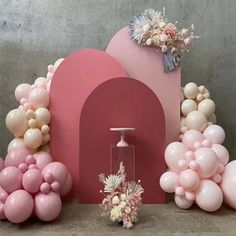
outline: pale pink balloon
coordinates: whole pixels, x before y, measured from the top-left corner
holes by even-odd
[[[50,189],[50,187],[49,183],[45,182],[41,184],[40,189],[41,193],[45,194],[49,193]]]
[[[0,220],[2,220],[6,219],[4,211],[4,203],[0,202]]]
[[[46,166],[50,163],[52,162],[52,158],[50,154],[44,151],[41,151],[36,153],[35,152],[34,157],[36,161],[35,163],[37,167],[41,170],[43,170],[45,166]]]
[[[64,58],[61,58],[57,59],[57,60],[54,64],[54,74],[55,72],[59,66],[64,60]]]
[[[64,185],[60,187],[60,191],[59,192],[61,197],[66,196],[70,191],[72,187],[72,178],[69,172],[67,178],[67,179]]]
[[[183,196],[175,195],[174,198],[176,204],[179,208],[183,209],[187,209],[191,207],[193,203],[193,199],[192,201],[187,200],[185,197],[186,196]]]
[[[5,203],[6,200],[9,195],[1,186],[0,188],[0,202]]]
[[[10,150],[5,159],[5,166],[13,166],[18,167],[19,165],[20,164],[25,162],[25,158],[30,154],[30,151],[28,149],[24,148],[17,148]]]
[[[198,174],[194,171],[190,169],[185,169],[187,170],[182,171],[179,176],[179,180],[180,184],[185,190],[192,191],[196,189],[199,185],[200,180]]]
[[[47,173],[51,173],[54,179],[54,180],[59,182],[60,186],[63,186],[65,183],[67,179],[68,173],[68,171],[65,165],[59,162],[51,162],[43,169],[42,174],[45,175]]]
[[[10,193],[16,190],[21,188],[22,173],[21,172],[18,168],[11,166],[7,167],[6,167],[1,171],[0,176],[0,185],[6,192]]]
[[[217,210],[221,207],[223,200],[223,195],[221,190],[219,186],[214,182],[210,180],[202,180],[200,183],[199,187],[196,192],[196,198],[195,200],[198,206],[202,209],[209,212],[213,212]]]
[[[176,187],[179,185],[179,181],[178,174],[172,171],[168,171],[163,174],[162,175],[160,179],[160,185],[163,190],[168,193],[172,193],[175,192]]]
[[[31,91],[31,85],[26,83],[24,83],[19,85],[18,85],[15,90],[15,97],[18,102],[21,102],[19,101],[23,98],[28,98],[28,96]]]
[[[222,176],[222,180],[220,186],[223,192],[224,197],[224,201],[230,206],[235,209],[236,209],[236,160],[230,162],[226,165],[225,170]]]
[[[218,161],[224,165],[226,165],[228,163],[229,159],[229,153],[227,149],[223,146],[220,144],[213,144],[211,148],[211,149],[216,153]]]
[[[32,104],[33,108],[36,109],[42,107],[48,107],[49,103],[49,94],[47,90],[41,87],[36,87],[38,88],[35,88],[30,92],[29,97],[28,99],[30,104]]]
[[[167,147],[165,151],[165,160],[167,165],[170,169],[170,170],[174,171],[178,173],[184,169],[182,168],[179,167],[179,162],[180,160],[184,160],[185,156],[185,155],[188,150],[187,146],[182,143],[178,142],[171,142]]]
[[[60,185],[57,181],[53,181],[50,186],[51,190],[54,192],[59,192],[60,186]]]
[[[21,223],[27,220],[31,215],[33,211],[34,204],[32,196],[27,191],[23,190],[18,190],[10,194],[5,203],[4,208],[5,215],[8,220],[13,223]]]
[[[212,125],[208,126],[204,131],[203,134],[205,137],[206,138],[210,140],[212,142],[210,143],[217,144],[222,144],[224,141],[225,137],[225,133],[223,129],[223,128],[218,125]]]
[[[216,172],[218,168],[218,164],[217,157],[215,152],[209,148],[204,147],[199,149],[194,153],[195,157],[195,161],[199,164],[199,167],[197,171],[200,177],[203,178],[208,178],[214,175]]]
[[[4,159],[0,157],[0,173],[2,170],[3,169],[5,168],[5,164]]]
[[[204,138],[201,132],[196,130],[190,130],[188,131],[184,134],[182,138],[182,142],[190,149],[193,151],[194,149],[195,151],[194,145],[196,142],[200,142],[200,143],[202,142]]]
[[[34,85],[36,85],[38,87],[42,87],[46,89],[47,83],[48,81],[49,80],[44,77],[39,77],[35,80]]]
[[[31,169],[27,171],[23,174],[22,183],[22,185],[25,190],[31,193],[36,193],[38,192],[43,181],[43,177],[40,170],[36,169]]]
[[[40,220],[48,222],[53,220],[57,218],[59,215],[61,210],[61,206],[62,206],[60,197],[57,193],[51,192],[47,193],[49,194],[38,193],[35,197],[35,206],[34,210],[36,215]]]

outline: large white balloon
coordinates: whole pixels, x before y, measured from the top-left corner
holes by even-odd
[[[186,125],[188,129],[199,130],[197,131],[203,132],[204,130],[207,126],[208,122],[205,115],[202,113],[198,111],[194,111],[190,112],[186,118]]]
[[[181,109],[182,115],[186,116],[191,112],[197,110],[197,106],[196,102],[191,99],[187,99],[183,101],[181,105]]]
[[[35,111],[34,115],[35,113],[35,119],[37,123],[37,124],[40,128],[41,126],[49,124],[51,116],[50,117],[50,113],[48,109],[46,108],[39,108]]]
[[[213,100],[209,99],[205,99],[199,103],[198,106],[198,111],[199,111],[206,115],[206,117],[211,117],[215,111],[215,104]]]
[[[31,149],[35,149],[39,147],[39,145],[40,147],[43,141],[43,138],[42,134],[40,130],[36,128],[31,128],[27,130],[24,136],[24,140],[25,146]]]
[[[184,88],[184,94],[186,98],[194,99],[197,95],[199,92],[198,86],[194,83],[192,82],[188,83],[187,83]]]

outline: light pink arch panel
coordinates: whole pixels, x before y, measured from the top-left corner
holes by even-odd
[[[115,58],[121,65],[125,70],[129,76],[136,79],[141,81],[149,87],[156,95],[159,99],[161,103],[164,110],[165,115],[166,127],[166,144],[177,139],[179,134],[180,118],[180,93],[181,71],[178,67],[174,72],[164,73],[163,61],[162,58],[162,53],[156,51],[156,49],[137,45],[137,44],[130,39],[129,34],[129,27],[124,27],[112,38],[107,47],[106,52]]]

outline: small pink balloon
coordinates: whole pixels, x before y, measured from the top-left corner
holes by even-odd
[[[5,203],[4,208],[5,215],[8,220],[13,223],[21,223],[27,220],[31,215],[33,211],[34,204],[32,196],[27,191],[23,190],[18,190],[10,194]]]
[[[43,176],[47,173],[51,173],[54,179],[54,180],[59,182],[60,186],[63,186],[65,183],[67,179],[68,173],[68,171],[65,165],[59,162],[51,162],[44,168],[42,172]]]
[[[55,182],[52,182],[50,186],[52,191],[54,192],[58,192],[60,188],[60,186],[58,182],[57,181],[53,181]]]
[[[45,181],[50,184],[54,181],[53,175],[51,173],[47,172],[46,174],[45,172],[44,179]]]
[[[25,163],[29,164],[27,165],[34,164],[35,164],[35,159],[33,155],[31,154],[32,155],[28,155],[25,159]]]
[[[34,164],[30,164],[28,167],[29,171],[31,169],[38,169],[38,167]]]
[[[187,164],[186,160],[179,160],[178,163],[178,167],[182,170],[186,169],[188,165]]]
[[[217,144],[222,144],[225,138],[225,133],[223,129],[223,128],[218,125],[212,125],[208,126],[204,131],[203,134],[205,137],[206,138],[212,142],[210,143]]]
[[[194,171],[190,169],[189,169],[182,171],[179,176],[179,180],[180,184],[184,189],[188,191],[192,191],[196,189],[199,185],[200,180],[198,174]]]
[[[211,147],[212,144],[211,144],[210,140],[206,139],[205,138],[202,142],[202,146],[205,147]]]
[[[193,203],[193,199],[192,201],[187,200],[185,197],[186,196],[183,196],[175,195],[174,199],[177,206],[182,209],[187,209],[191,207]]]
[[[34,210],[36,215],[40,220],[48,222],[53,220],[57,218],[59,215],[61,211],[61,206],[62,206],[60,197],[57,193],[51,192],[47,193],[49,194],[38,193],[35,197],[35,206]]]
[[[68,175],[66,182],[63,186],[60,187],[60,196],[62,197],[68,194],[70,191],[72,187],[72,178],[69,172]]]
[[[220,144],[213,144],[211,148],[211,149],[216,153],[218,161],[224,165],[226,165],[228,163],[229,159],[229,153],[227,149],[223,146]]]
[[[20,165],[19,163],[18,169],[23,173],[25,173],[28,169],[28,165],[25,163],[21,163]]]
[[[26,111],[32,108],[31,104],[27,102],[27,104],[26,102],[23,106],[23,109]]]
[[[198,173],[201,178],[209,178],[213,176],[216,172],[218,168],[218,163],[216,155],[214,151],[209,148],[204,147],[199,149],[194,153],[195,157],[195,160],[199,165]]]
[[[2,220],[6,219],[4,211],[4,203],[0,202],[0,220]]]
[[[31,193],[36,193],[38,192],[43,181],[43,177],[40,170],[36,169],[31,169],[26,172],[25,172],[23,176],[22,181],[23,188],[27,191]]]
[[[224,197],[224,201],[230,206],[235,209],[236,209],[236,160],[229,162],[226,166],[223,174],[222,175],[222,180],[220,184],[220,186],[223,192]]]
[[[197,150],[202,147],[202,143],[198,141],[197,141],[193,144],[194,150]]]
[[[218,162],[218,166],[217,173],[222,174],[224,172],[225,168],[225,166],[223,164],[219,163]]]
[[[190,161],[189,166],[190,169],[194,171],[197,171],[200,167],[200,165],[195,161]]]
[[[24,83],[19,85],[18,85],[15,90],[15,97],[18,102],[21,102],[19,101],[23,98],[28,98],[29,94],[31,91],[31,85],[26,83]]]
[[[16,190],[21,188],[22,173],[21,172],[18,168],[12,166],[8,166],[3,169],[0,174],[0,185],[6,192],[10,193]]]
[[[36,153],[35,152],[34,157],[36,161],[35,163],[40,170],[43,170],[45,166],[46,166],[50,163],[52,162],[52,158],[50,154],[44,151],[41,151]]]
[[[201,132],[196,130],[190,130],[188,131],[184,134],[182,138],[182,142],[191,150],[195,150],[194,145],[196,142],[200,142],[200,144],[203,140],[203,136]]]
[[[13,166],[18,167],[19,165],[20,164],[25,162],[25,158],[30,154],[29,150],[25,148],[15,148],[11,150],[10,151],[7,155],[5,159],[5,166]]]
[[[175,194],[179,196],[184,196],[185,195],[185,191],[184,191],[183,187],[178,186],[175,190]]]
[[[30,93],[28,99],[30,103],[31,103],[33,108],[36,109],[42,107],[48,107],[49,103],[49,94],[47,90],[41,87],[35,87]]]
[[[3,169],[5,168],[5,163],[3,158],[0,158],[0,173],[2,170]]]
[[[218,183],[222,182],[220,181],[222,180],[221,175],[220,176],[217,172],[212,178],[212,182],[213,181],[218,184]]]
[[[163,174],[162,175],[160,179],[160,185],[163,190],[168,193],[172,193],[175,192],[176,187],[179,185],[178,174],[172,171],[168,171]]]
[[[9,195],[1,186],[0,188],[0,202],[5,203],[6,200]]]
[[[214,182],[210,180],[202,180],[200,183],[199,187],[196,192],[196,200],[195,200],[198,206],[202,209],[209,212],[213,212],[217,210],[221,207],[223,200],[223,195],[221,190],[218,185]]]
[[[188,192],[188,190],[185,194],[185,198],[190,201],[194,201],[195,199],[195,194],[192,192]]]
[[[44,194],[46,194],[50,191],[50,187],[49,183],[45,182],[41,184],[40,188],[40,192]]]
[[[185,159],[188,165],[190,162],[190,161],[194,160],[194,155],[192,151],[187,151],[185,155]]]
[[[165,160],[167,165],[170,169],[170,170],[174,171],[178,173],[182,171],[183,170],[180,166],[179,168],[179,162],[180,160],[184,160],[185,155],[187,151],[188,151],[187,146],[182,143],[178,142],[173,142],[168,145],[165,151]]]

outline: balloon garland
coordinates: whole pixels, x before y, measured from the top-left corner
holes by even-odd
[[[210,94],[207,88],[203,86],[198,87],[195,83],[191,82],[181,89],[181,118],[180,141],[171,143],[167,147],[165,151],[165,160],[169,170],[163,174],[160,179],[160,185],[163,190],[168,193],[175,193],[174,200],[177,206],[183,209],[187,209],[191,207],[194,202],[202,209],[209,212],[217,211],[222,204],[223,200],[236,210],[236,170],[236,161],[233,161],[228,164],[229,158],[229,154],[226,148],[222,144],[225,138],[225,133],[222,127],[215,125],[216,121],[215,110],[215,105],[214,101],[210,99]]]
[[[65,195],[70,191],[72,184],[72,178],[65,165],[59,162],[54,162],[49,152],[48,142],[50,141],[50,111],[48,110],[49,102],[49,95],[50,87],[53,75],[60,64],[64,59],[57,59],[54,65],[49,65],[46,77],[40,77],[36,79],[33,85],[25,83],[19,85],[15,90],[15,99],[20,103],[19,107],[10,111],[6,117],[6,125],[8,129],[15,137],[8,145],[8,152],[4,160],[0,158],[0,220],[6,219],[13,223],[20,223],[25,221],[34,213],[41,221],[51,221],[58,217],[60,213],[62,204],[61,197]]]

